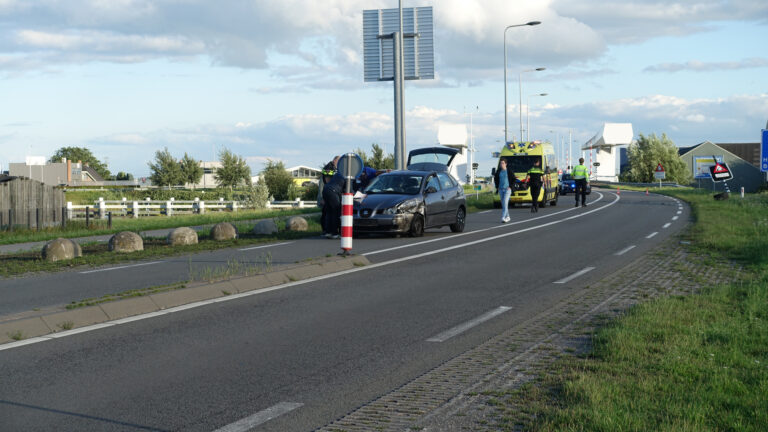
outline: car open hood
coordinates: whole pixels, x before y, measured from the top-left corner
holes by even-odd
[[[459,153],[458,149],[447,147],[429,147],[425,148],[415,149],[410,151],[407,163],[407,169],[412,170],[435,171],[449,171],[449,167],[455,156]]]

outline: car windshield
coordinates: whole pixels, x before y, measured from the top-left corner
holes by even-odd
[[[569,174],[563,174],[562,179],[564,181],[571,180],[571,175]]]
[[[534,165],[534,161],[538,161],[541,162],[541,156],[506,156],[502,158],[507,162],[507,169],[515,173],[527,173]]]
[[[367,194],[402,194],[415,195],[419,193],[423,179],[423,175],[407,174],[384,174],[375,178],[371,183],[363,192]]]

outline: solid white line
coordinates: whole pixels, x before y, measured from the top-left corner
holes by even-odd
[[[659,232],[654,232],[649,235],[645,237],[647,238],[645,239],[649,239],[657,235],[658,233]]]
[[[216,430],[215,432],[244,432],[252,429],[266,422],[303,406],[302,403],[281,402],[271,407],[245,418]]]
[[[672,219],[673,221],[678,219],[680,217],[678,216],[673,216]]]
[[[632,245],[614,254],[617,256],[620,256],[631,250],[636,247],[636,245]]]
[[[159,263],[161,263],[164,261],[158,261],[154,262],[144,263],[129,265],[121,266],[95,270],[79,272],[82,274],[87,274],[92,273],[109,271],[127,268],[137,267],[142,266],[151,265]]]
[[[499,315],[511,309],[511,307],[501,306],[478,317],[465,323],[459,325],[426,340],[428,342],[443,342],[466,331]]]
[[[291,244],[295,242],[284,242],[282,243],[272,244],[260,246],[239,249],[239,251],[245,251],[257,249],[270,247],[284,245]]]
[[[492,210],[487,210],[485,211],[479,212],[476,214],[484,214],[492,212]]]
[[[620,196],[615,195],[615,200],[603,206],[556,221],[465,243],[431,251],[378,263],[329,274],[246,292],[192,303],[145,314],[57,333],[42,337],[38,337],[0,345],[0,351],[30,344],[47,341],[53,339],[113,326],[121,324],[173,313],[221,302],[229,301],[260,294],[275,291],[337,277],[421,258],[457,249],[471,246],[538,229],[565,222],[588,215],[592,213],[606,209],[620,201]],[[594,269],[590,267],[587,271]]]
[[[571,208],[557,212],[519,221],[507,223],[473,231],[469,231],[444,237],[437,238],[399,246],[363,253],[360,255],[364,256],[368,256],[391,251],[418,246],[434,242],[452,239],[463,236],[476,234],[491,230],[507,228],[514,225],[535,221],[541,219],[552,217],[564,213],[581,209],[572,207]],[[601,196],[592,202],[596,203],[603,199],[603,194],[598,192],[598,193]],[[591,212],[581,213],[582,214],[592,213]]]
[[[587,267],[563,279],[554,282],[554,283],[559,284],[564,284],[595,269],[595,267]]]
[[[671,223],[665,223],[667,224],[663,225],[664,230],[665,229],[669,227],[670,225],[671,227]]]

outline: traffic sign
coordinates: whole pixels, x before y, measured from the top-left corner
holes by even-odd
[[[762,129],[761,153],[761,172],[768,172],[768,129]]]
[[[710,167],[710,173],[713,181],[723,181],[731,179],[733,177],[731,172],[725,162],[717,162],[715,165]]]
[[[363,167],[363,162],[360,156],[354,153],[348,153],[343,155],[342,155],[337,164],[337,169],[344,177],[349,179],[353,179],[360,175],[362,171]]]
[[[654,174],[654,178],[660,180],[666,179],[665,178],[665,172],[664,168],[661,163],[659,163],[656,168]]]
[[[665,170],[661,163],[659,163],[656,168],[655,172],[664,172]]]

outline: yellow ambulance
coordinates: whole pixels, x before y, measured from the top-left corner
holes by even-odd
[[[508,142],[501,150],[497,167],[492,169],[492,176],[496,178],[500,161],[505,160],[507,164],[507,170],[511,170],[515,174],[516,180],[515,185],[511,185],[512,191],[510,198],[510,208],[519,203],[532,203],[532,198],[527,184],[521,183],[526,177],[528,170],[533,167],[534,161],[539,160],[545,173],[540,195],[536,197],[540,207],[545,207],[548,203],[555,207],[559,195],[557,159],[555,155],[553,144],[546,142],[533,141],[529,142]],[[501,208],[501,203],[499,194],[494,194],[494,207]]]

